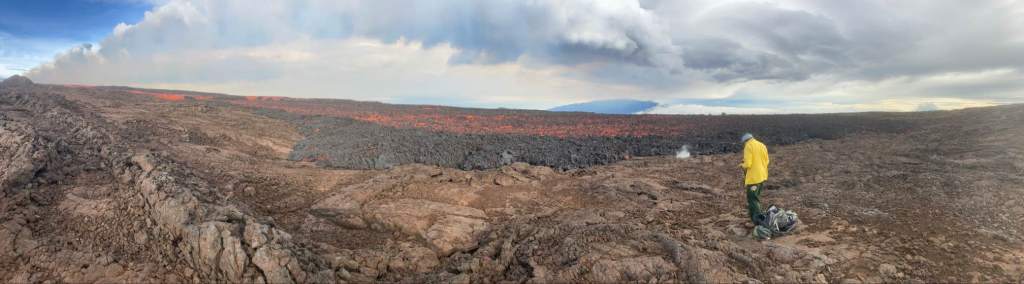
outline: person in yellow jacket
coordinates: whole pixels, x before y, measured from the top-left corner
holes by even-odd
[[[761,193],[764,189],[764,183],[768,178],[768,172],[769,158],[767,148],[764,144],[754,138],[752,134],[746,133],[740,138],[744,146],[743,153],[743,163],[740,165],[745,172],[745,178],[744,182],[747,199],[747,203],[748,212],[753,223],[757,225],[762,213],[760,206],[760,197]]]

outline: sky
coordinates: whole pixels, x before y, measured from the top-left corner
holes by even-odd
[[[1013,103],[1024,101],[1024,1],[871,0],[855,1],[769,0],[555,0],[491,1],[457,0],[414,1],[302,0],[275,1],[223,0],[117,0],[37,1],[0,1],[0,76],[23,74],[40,83],[116,85],[223,92],[228,94],[358,99],[393,103],[543,109],[581,102],[625,99],[657,102],[644,113],[790,113],[935,110]]]
[[[78,1],[35,0],[29,1],[5,0],[0,2],[0,77],[5,77],[26,72],[42,63],[50,61],[59,53],[85,43],[95,43],[107,37],[116,25],[123,22],[133,23],[142,20],[144,13],[153,6],[148,2],[84,0]]]

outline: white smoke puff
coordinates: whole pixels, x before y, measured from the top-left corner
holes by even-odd
[[[681,159],[686,159],[691,157],[691,155],[688,148],[689,148],[689,145],[684,145],[676,154],[676,158]]]

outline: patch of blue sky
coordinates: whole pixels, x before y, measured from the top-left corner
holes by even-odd
[[[89,42],[93,42],[103,38],[119,23],[135,23],[141,20],[152,5],[144,1],[84,0],[33,0],[29,1],[0,1],[0,31],[19,38],[53,38]]]
[[[35,0],[17,1],[0,1],[0,76],[4,77],[25,72],[38,65],[53,59],[55,55],[74,46],[89,43],[96,43],[111,33],[118,23],[137,23],[153,5],[146,1],[118,0]]]
[[[73,40],[59,39],[42,39],[20,38],[1,32],[0,33],[0,77],[5,77],[25,72],[41,63],[52,59],[57,54],[79,43]]]

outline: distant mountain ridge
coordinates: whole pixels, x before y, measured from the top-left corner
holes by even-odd
[[[658,106],[658,103],[651,101],[624,99],[618,99],[614,100],[601,100],[565,105],[549,109],[549,111],[564,112],[588,112],[604,114],[635,114],[652,108]]]

